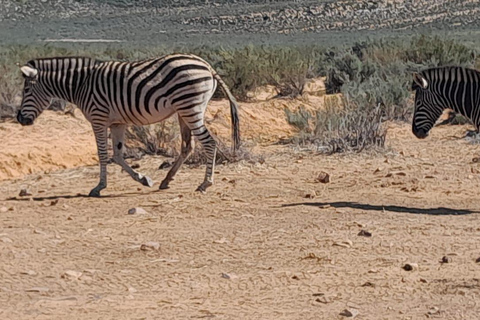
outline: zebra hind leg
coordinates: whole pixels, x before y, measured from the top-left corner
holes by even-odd
[[[216,142],[208,130],[203,123],[198,129],[194,129],[193,133],[202,144],[207,158],[206,171],[204,180],[196,190],[201,192],[205,193],[207,188],[213,185],[214,171],[216,156],[217,147]]]
[[[125,161],[123,156],[124,152],[125,144],[125,137],[126,125],[120,124],[122,125],[112,125],[110,128],[112,136],[113,147],[114,151],[114,155],[113,160],[119,165],[136,181],[140,183],[145,186],[152,187],[153,183],[151,179],[147,176],[143,176],[143,175],[133,170]]]
[[[178,158],[175,162],[172,167],[167,174],[165,178],[161,183],[159,189],[165,189],[169,188],[169,184],[173,179],[179,169],[184,162],[188,157],[193,149],[193,145],[194,145],[190,128],[186,124],[184,120],[180,116],[178,117],[181,131],[182,139],[182,143],[181,152]]]
[[[102,124],[92,124],[93,129],[95,136],[97,147],[98,154],[100,165],[100,180],[97,186],[90,191],[89,197],[100,197],[100,191],[107,187],[107,171],[106,169],[108,161],[107,142],[107,128]]]

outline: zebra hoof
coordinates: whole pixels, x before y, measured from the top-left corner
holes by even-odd
[[[141,184],[148,187],[152,187],[153,186],[153,182],[150,177],[145,176],[141,178],[140,181]]]
[[[100,191],[99,191],[95,189],[91,190],[88,196],[91,197],[100,197]]]
[[[212,183],[210,182],[205,182],[201,184],[196,190],[198,192],[200,192],[204,194],[206,193],[206,189],[212,185]]]
[[[167,184],[170,183],[164,180],[160,185],[159,188],[161,190],[169,189],[169,185]]]
[[[203,194],[206,194],[206,191],[203,187],[199,186],[196,190],[196,192],[199,192]]]

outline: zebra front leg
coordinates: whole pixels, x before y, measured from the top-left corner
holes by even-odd
[[[205,193],[207,188],[213,185],[214,174],[214,170],[216,157],[216,153],[217,149],[216,142],[211,135],[206,127],[203,125],[199,128],[194,130],[193,133],[198,139],[202,144],[207,157],[206,172],[204,180],[196,190],[201,192]]]
[[[169,184],[173,179],[175,175],[181,166],[188,157],[193,149],[193,143],[192,136],[190,128],[186,124],[185,122],[180,116],[178,117],[181,131],[182,138],[182,142],[181,153],[167,174],[165,178],[160,185],[159,189],[165,189],[169,188]]]
[[[107,184],[107,169],[106,171],[108,161],[107,140],[107,127],[102,124],[92,124],[93,129],[95,136],[100,166],[100,180],[98,185],[93,189],[89,192],[89,197],[100,197],[100,191],[106,188]]]
[[[122,124],[115,124],[110,127],[112,138],[114,152],[114,156],[113,158],[114,162],[121,166],[134,180],[139,182],[145,186],[152,187],[153,183],[150,178],[139,173],[133,170],[125,161],[123,156],[125,145],[125,137],[126,125]]]

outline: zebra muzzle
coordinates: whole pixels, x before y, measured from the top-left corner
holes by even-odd
[[[423,129],[414,129],[413,132],[416,137],[420,139],[424,139],[428,136],[429,132],[427,130]]]
[[[21,125],[25,126],[32,125],[34,121],[33,120],[32,118],[23,117],[23,116],[20,110],[17,115],[17,120]]]

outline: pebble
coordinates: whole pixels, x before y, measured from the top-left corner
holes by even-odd
[[[372,235],[370,232],[363,230],[361,230],[358,234],[358,236],[369,237],[373,236]]]
[[[47,287],[31,287],[33,288],[26,289],[26,292],[48,292],[49,290],[49,288]]]
[[[132,208],[128,210],[128,214],[132,215],[135,214],[147,214],[147,211],[140,207],[134,207],[136,208]]]
[[[77,271],[71,270],[67,270],[62,276],[62,278],[79,279],[82,275],[84,273]]]
[[[20,193],[19,194],[20,197],[29,196],[33,195],[26,189],[21,189]]]
[[[347,309],[345,309],[339,314],[345,317],[354,318],[359,315],[359,311],[355,309],[351,308]]]
[[[321,171],[315,179],[315,182],[318,183],[329,183],[330,181],[330,175],[326,172]]]
[[[148,242],[140,245],[140,250],[146,251],[151,250],[159,250],[160,248],[160,244],[157,242]]]
[[[403,267],[404,270],[407,271],[414,271],[418,270],[418,264],[414,263],[406,263]]]

